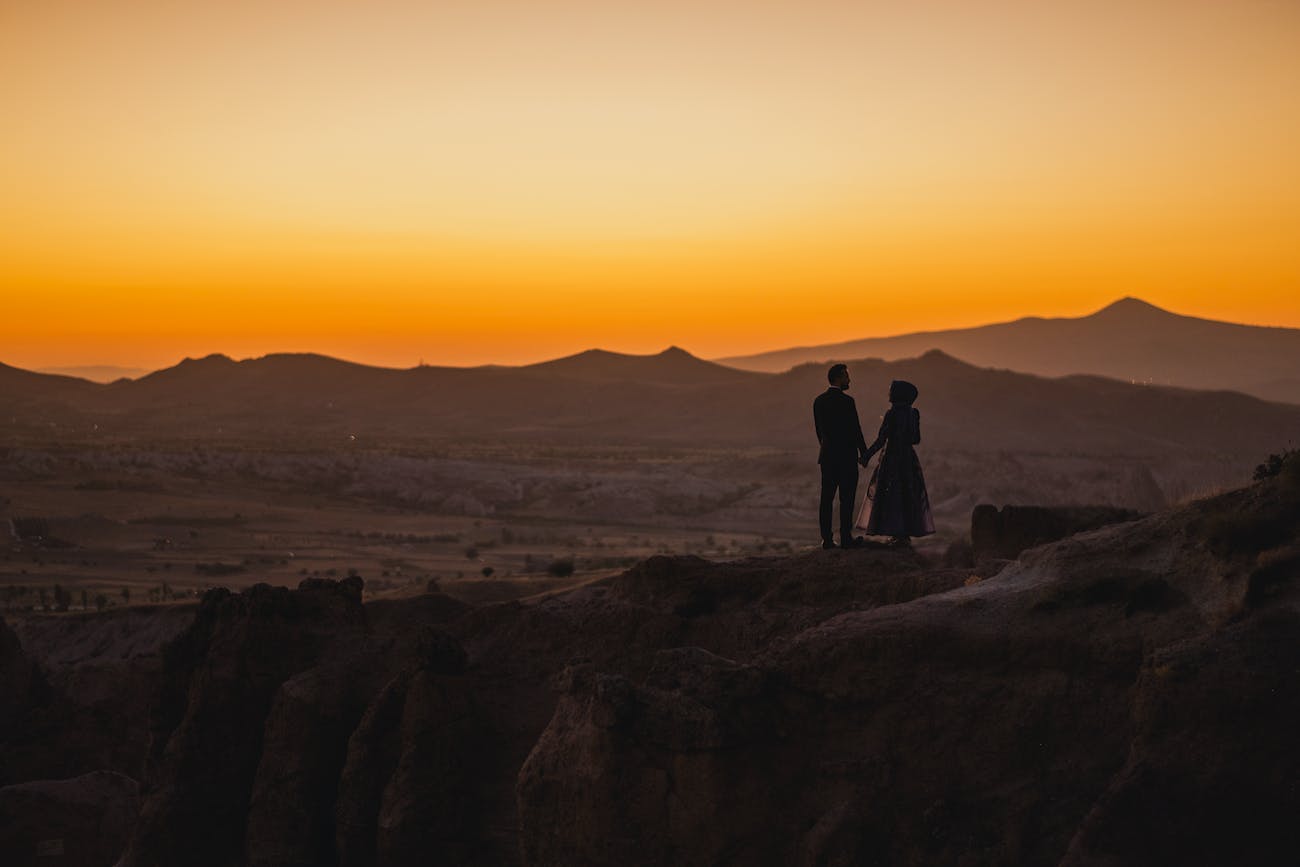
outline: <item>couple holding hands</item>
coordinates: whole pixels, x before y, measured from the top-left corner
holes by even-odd
[[[918,395],[915,385],[896,379],[889,388],[890,409],[885,413],[876,439],[870,446],[866,444],[853,398],[846,393],[851,381],[846,364],[834,364],[828,371],[829,388],[813,401],[814,422],[820,448],[821,486],[819,517],[823,549],[865,547],[865,539],[852,535],[855,528],[871,535],[890,535],[892,545],[909,546],[911,537],[932,534],[934,526],[922,472],[914,446],[920,442],[919,411],[912,406]],[[856,523],[853,519],[858,479],[858,465],[867,466],[874,455],[883,449],[883,454],[868,486],[867,495]],[[836,546],[832,533],[832,515],[837,492],[840,505],[840,544]],[[865,502],[872,502],[868,516]]]

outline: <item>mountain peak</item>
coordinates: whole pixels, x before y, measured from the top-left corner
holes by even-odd
[[[919,356],[920,359],[935,362],[954,362],[965,365],[964,362],[947,352],[938,348],[933,348],[928,350]]]
[[[1168,316],[1173,315],[1168,311],[1135,297],[1125,296],[1091,315],[1097,317],[1124,317],[1128,318],[1140,316]]]
[[[673,345],[657,353],[644,355],[629,354],[600,349],[592,349],[572,355],[527,366],[528,370],[557,374],[570,378],[594,381],[634,381],[685,384],[697,384],[702,382],[731,381],[748,378],[751,374],[706,361],[677,346]]]
[[[223,365],[228,365],[236,363],[233,359],[228,356],[221,353],[212,353],[201,358],[186,357],[176,365],[176,367],[201,365],[208,366]]]

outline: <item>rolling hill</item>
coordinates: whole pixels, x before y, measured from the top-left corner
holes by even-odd
[[[11,432],[60,430],[66,435],[95,430],[102,436],[285,439],[347,438],[458,439],[579,444],[605,442],[792,449],[812,448],[810,401],[825,385],[823,365],[808,363],[780,373],[739,372],[674,349],[648,357],[592,352],[527,367],[389,369],[365,366],[317,355],[274,355],[237,362],[220,355],[185,362],[142,378],[102,384],[0,368],[0,414]],[[918,385],[927,445],[945,449],[1099,453],[1157,457],[1190,449],[1252,459],[1293,442],[1300,427],[1300,406],[1264,401],[1249,395],[1136,384],[1095,376],[1048,377],[974,366],[935,349],[915,358],[887,361],[872,359],[851,362],[859,409],[868,437],[883,410],[889,381],[906,377]]]

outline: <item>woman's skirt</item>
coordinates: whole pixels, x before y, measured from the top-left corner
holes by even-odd
[[[878,468],[874,493],[869,514],[864,522],[861,513],[856,527],[871,535],[906,536],[924,536],[935,532],[928,496],[919,460],[914,449],[909,446],[904,449],[886,449]]]

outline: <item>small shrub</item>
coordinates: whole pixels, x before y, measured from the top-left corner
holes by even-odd
[[[1286,450],[1281,453],[1270,454],[1267,460],[1256,467],[1253,476],[1254,480],[1259,481],[1278,476],[1286,465],[1294,460],[1297,450]]]
[[[575,570],[575,564],[572,558],[561,558],[553,560],[548,566],[547,569],[548,574],[555,577],[567,577],[572,575]]]

